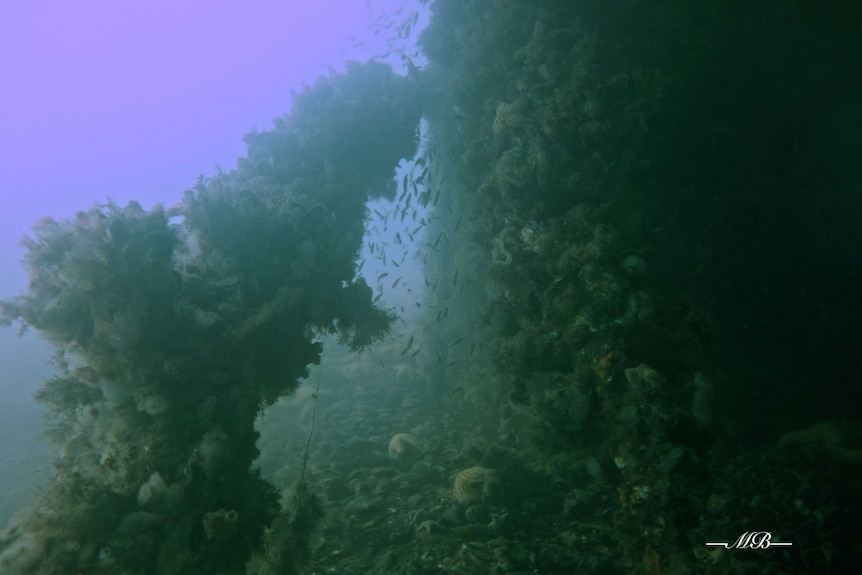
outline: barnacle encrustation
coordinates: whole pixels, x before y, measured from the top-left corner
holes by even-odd
[[[453,489],[454,496],[457,502],[463,504],[475,503],[483,500],[490,487],[497,479],[497,474],[495,470],[479,466],[475,466],[463,470],[455,477]]]

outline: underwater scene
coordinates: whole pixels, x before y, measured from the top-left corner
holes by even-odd
[[[851,1],[738,0],[432,0],[402,11],[380,29],[416,44],[324,75],[293,94],[289,112],[245,136],[246,153],[233,168],[204,174],[164,206],[102,201],[36,221],[23,243],[28,289],[0,301],[1,325],[39,335],[55,358],[34,400],[43,406],[51,463],[40,475],[26,468],[10,473],[20,505],[0,526],[0,575],[299,575],[837,574],[862,572],[862,422],[859,385],[862,380],[862,9]]]

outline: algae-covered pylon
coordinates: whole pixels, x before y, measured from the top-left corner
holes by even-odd
[[[333,331],[353,348],[362,348],[387,332],[393,316],[372,304],[371,290],[361,279],[354,282],[356,258],[362,241],[365,204],[369,197],[392,196],[395,163],[415,154],[419,111],[411,81],[395,75],[386,64],[350,64],[346,73],[324,77],[294,96],[291,114],[276,120],[274,129],[247,135],[248,152],[235,170],[200,179],[173,208],[144,209],[134,201],[123,207],[107,202],[63,220],[44,219],[24,242],[30,284],[24,295],[2,302],[2,323],[32,327],[55,347],[59,373],[43,385],[36,397],[49,407],[52,434],[61,451],[37,504],[16,518],[0,538],[0,574],[95,572],[179,574],[245,574],[250,556],[263,548],[264,531],[279,524],[301,529],[294,510],[281,507],[276,489],[250,466],[258,454],[253,423],[260,410],[296,387],[296,383],[320,357],[314,333]],[[320,508],[308,505],[300,510],[310,522]],[[268,547],[294,545],[283,537]],[[292,501],[313,501],[305,492]]]

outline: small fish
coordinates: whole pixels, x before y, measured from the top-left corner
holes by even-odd
[[[408,176],[409,175],[405,174],[402,182],[403,191],[406,195],[407,190]]]
[[[362,270],[366,262],[367,261],[363,258],[360,262],[360,263],[356,271],[357,276]]]
[[[419,67],[415,65],[411,59],[407,56],[403,56],[404,62],[408,69],[408,77],[414,77],[418,73]]]
[[[463,337],[460,337],[449,345],[449,349],[451,349],[453,348],[463,341]]]
[[[459,268],[456,268],[455,274],[454,274],[452,286],[456,286],[458,279],[459,272]]]
[[[412,347],[414,338],[412,335],[409,340],[407,345],[401,353],[400,355],[405,355]]]
[[[402,242],[402,238],[400,234],[400,232],[396,232],[395,237],[395,244],[401,244]]]
[[[434,207],[436,207],[440,198],[441,189],[439,186],[434,197],[433,204]]]
[[[461,223],[463,217],[463,213],[462,215],[459,215],[454,228],[454,231],[457,232]]]
[[[402,279],[400,275],[393,283],[392,285],[392,289],[396,288]]]
[[[381,219],[385,217],[385,214],[375,209],[376,210],[373,210],[376,215]]]
[[[458,359],[460,360],[454,360],[447,363],[447,367],[451,367],[458,364],[459,362],[460,364],[462,360]]]
[[[422,348],[417,348],[411,355],[411,357],[416,357],[416,354],[417,356],[420,351],[421,353]]]
[[[472,359],[476,347],[476,343],[474,342],[473,342],[470,347],[468,355],[468,359]]]
[[[389,276],[390,274],[387,272],[383,272],[385,273],[380,274],[377,278],[378,281],[383,279],[384,278]]]

